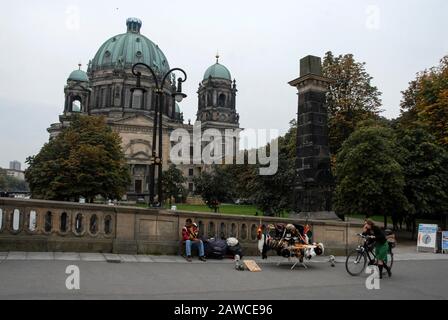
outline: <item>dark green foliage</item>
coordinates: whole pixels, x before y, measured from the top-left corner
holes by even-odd
[[[419,216],[433,216],[437,214],[448,212],[448,151],[437,144],[435,137],[431,136],[424,129],[418,128],[411,130],[401,130],[397,135],[398,144],[404,149],[401,158],[406,184],[405,193],[410,205],[407,213]]]
[[[171,206],[172,198],[177,199],[185,193],[184,183],[187,181],[183,174],[181,170],[177,169],[175,165],[171,165],[169,169],[163,172],[162,177],[162,183],[164,198],[169,200],[169,203]]]
[[[340,214],[361,214],[366,216],[381,215],[391,215],[396,209],[409,207],[407,200],[404,195],[405,181],[405,175],[397,157],[400,153],[400,148],[395,142],[394,132],[390,129],[379,125],[362,127],[353,133],[343,145],[341,150],[337,157],[336,170],[337,186],[334,199],[335,209]]]
[[[381,110],[381,92],[372,83],[373,78],[366,72],[366,64],[357,62],[352,54],[339,55],[335,57],[332,52],[327,52],[324,58],[323,65],[323,72],[324,76],[332,80],[327,96],[327,100],[329,119],[330,147],[332,154],[337,154],[342,146],[343,142],[354,132],[359,122],[368,119],[376,118]]]
[[[38,155],[28,158],[29,167],[26,171],[26,178],[29,183],[33,197],[38,199],[59,200],[67,201],[76,200],[83,196],[91,202],[98,194],[107,199],[119,199],[125,194],[130,181],[130,175],[121,146],[121,140],[118,134],[106,125],[104,118],[88,116],[77,116],[72,119],[70,127],[64,128],[58,136],[43,146]]]
[[[194,181],[196,189],[196,193],[202,196],[203,199],[207,206],[217,212],[221,203],[231,200],[234,194],[232,192],[234,189],[232,176],[221,166],[214,166],[210,172],[204,171],[200,176],[195,178]]]

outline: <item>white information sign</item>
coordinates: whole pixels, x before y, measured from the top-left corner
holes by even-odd
[[[426,224],[421,224],[419,225],[418,234],[418,242],[417,244],[418,248],[436,249],[436,242],[438,229],[438,225]]]

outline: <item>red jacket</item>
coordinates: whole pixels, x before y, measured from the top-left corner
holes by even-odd
[[[199,236],[199,229],[197,225],[195,224],[193,224],[193,225],[189,227],[185,226],[182,231],[183,240],[185,241],[190,240],[197,240]]]

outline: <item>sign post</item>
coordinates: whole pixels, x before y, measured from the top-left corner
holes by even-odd
[[[438,229],[438,225],[428,224],[421,224],[419,225],[418,236],[417,251],[424,251],[428,252],[429,251],[436,252],[436,242]]]
[[[442,234],[442,252],[444,253],[448,253],[448,231],[443,231]]]

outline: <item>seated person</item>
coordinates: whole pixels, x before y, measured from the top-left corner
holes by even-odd
[[[199,255],[200,255],[199,259],[204,262],[206,262],[203,242],[199,238],[199,229],[197,225],[193,223],[191,219],[187,219],[186,224],[182,231],[183,240],[185,241],[186,245],[186,251],[187,261],[192,262],[192,255],[191,251],[192,249],[192,245],[194,245],[198,246],[199,250]]]

